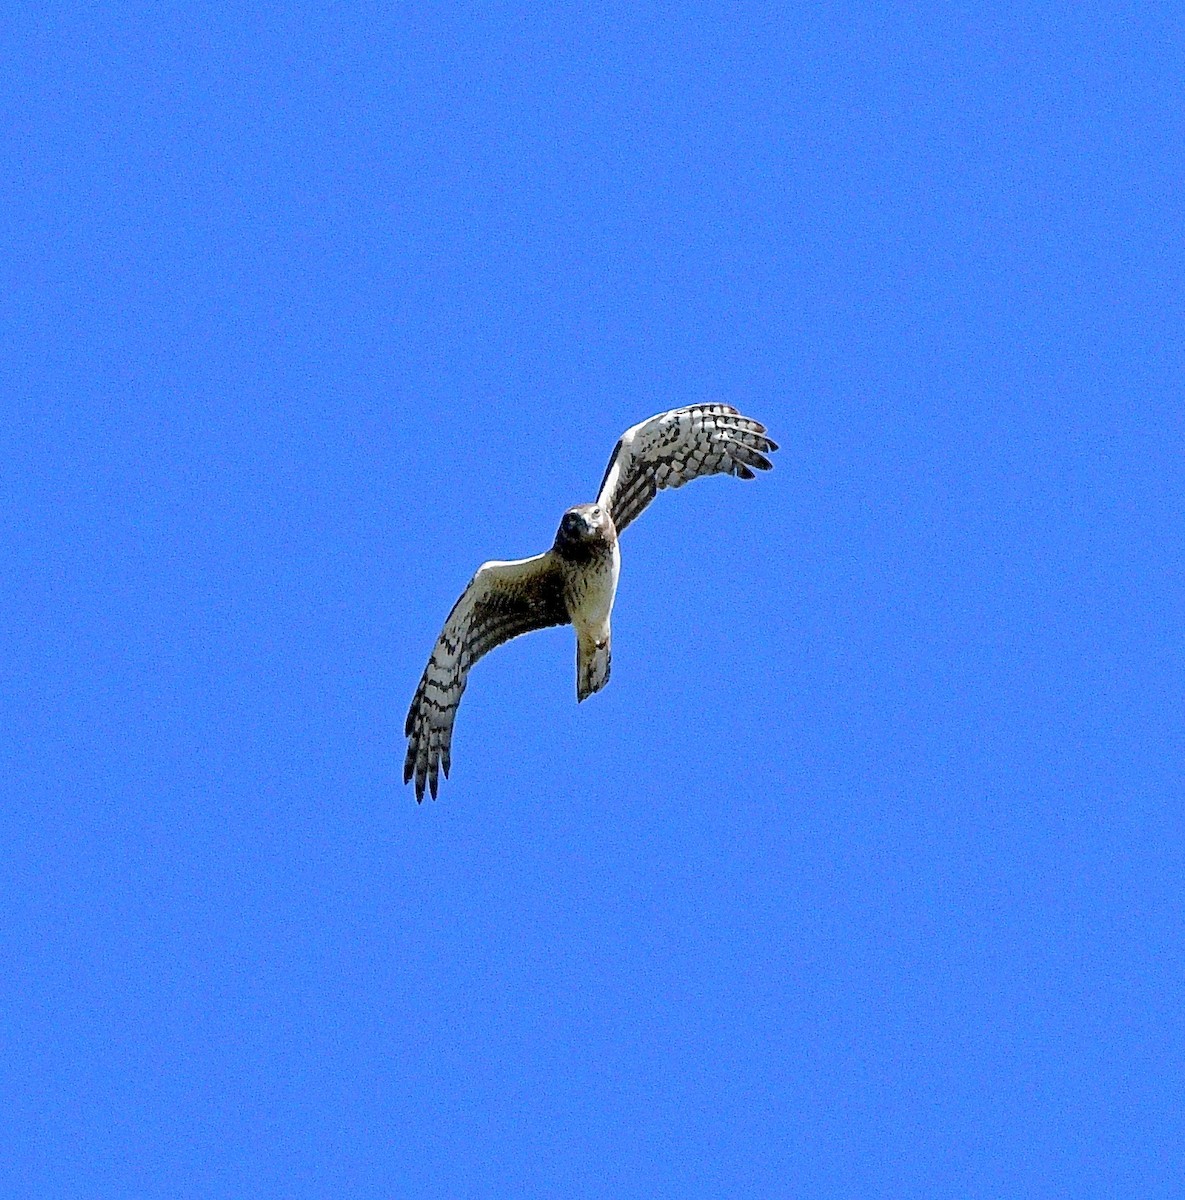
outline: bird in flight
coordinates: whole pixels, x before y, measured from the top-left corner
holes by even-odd
[[[659,414],[630,428],[620,439],[611,456],[596,500],[565,511],[551,550],[524,560],[484,562],[452,609],[422,675],[406,719],[407,752],[404,767],[404,784],[414,779],[417,802],[422,802],[426,786],[436,799],[441,766],[448,778],[453,725],[472,665],[492,649],[513,638],[538,629],[571,623],[576,633],[576,685],[578,702],[604,687],[609,678],[611,646],[610,618],[620,570],[618,536],[663,488],[677,488],[697,477],[723,473],[753,480],[753,469],[768,470],[772,465],[765,455],[777,449],[762,425],[724,404],[699,404]]]

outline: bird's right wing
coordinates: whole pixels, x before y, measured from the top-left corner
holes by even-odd
[[[404,769],[405,784],[414,776],[417,802],[422,801],[426,783],[434,799],[437,795],[439,766],[443,765],[445,777],[449,774],[451,737],[456,714],[472,664],[495,647],[526,632],[571,622],[563,598],[563,583],[560,568],[551,551],[525,560],[484,563],[454,606],[435,645],[407,715],[405,733],[409,740]]]
[[[772,466],[765,456],[778,447],[766,434],[765,427],[725,404],[701,404],[665,412],[633,426],[621,437],[609,461],[598,497],[598,503],[608,508],[618,533],[637,517],[661,488],[676,488],[699,477],[723,472],[745,479],[755,478],[752,468],[767,470]]]

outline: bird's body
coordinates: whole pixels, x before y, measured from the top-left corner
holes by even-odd
[[[579,702],[605,685],[609,678],[611,647],[611,614],[620,572],[620,553],[616,530],[607,511],[591,503],[568,510],[557,533],[552,552],[558,561],[563,583],[564,604],[577,636],[577,693]]]
[[[629,429],[614,449],[596,501],[566,510],[551,550],[529,559],[483,563],[452,610],[425,669],[408,714],[405,731],[409,741],[404,771],[405,783],[414,777],[417,800],[422,800],[426,785],[436,797],[440,767],[449,775],[452,727],[472,664],[494,647],[524,633],[554,625],[573,624],[577,643],[577,701],[603,688],[609,679],[611,656],[611,616],[620,570],[619,534],[662,488],[675,488],[701,475],[727,473],[751,480],[754,468],[770,469],[765,454],[777,449],[761,425],[725,405],[698,405],[661,414]]]

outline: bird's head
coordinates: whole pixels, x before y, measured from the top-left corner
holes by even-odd
[[[585,547],[611,539],[613,532],[612,522],[607,511],[603,506],[595,504],[585,504],[571,508],[565,512],[557,532],[556,543],[559,547]]]

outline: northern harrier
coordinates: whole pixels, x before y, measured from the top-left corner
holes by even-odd
[[[753,468],[768,470],[772,463],[764,456],[778,448],[762,426],[726,404],[704,404],[673,410],[642,422],[626,432],[613,451],[595,502],[570,508],[564,515],[551,550],[524,560],[484,562],[454,606],[435,645],[407,715],[405,733],[409,740],[404,769],[405,784],[414,777],[417,802],[422,802],[426,784],[436,798],[440,766],[448,778],[453,725],[471,666],[493,648],[515,637],[541,628],[572,623],[577,636],[577,702],[604,687],[610,675],[610,619],[620,568],[618,534],[639,515],[660,489],[677,488],[697,477],[720,473],[753,479]]]

